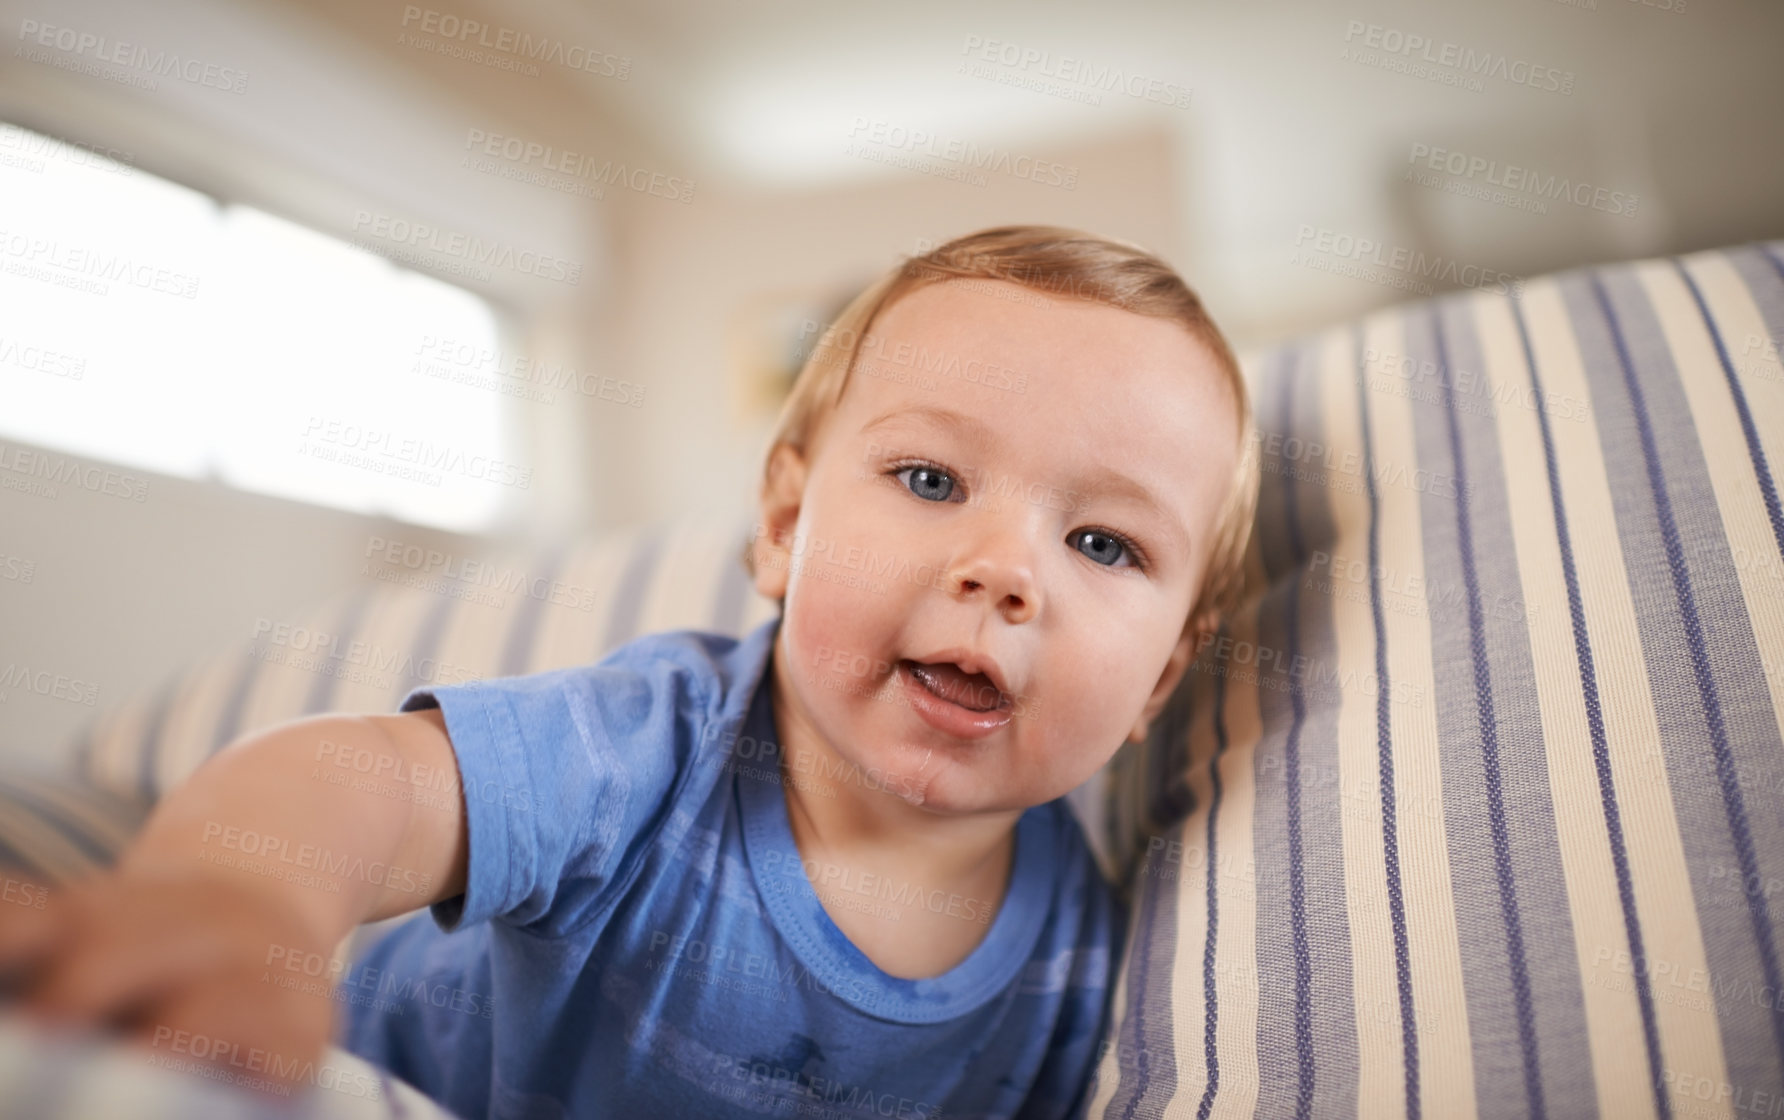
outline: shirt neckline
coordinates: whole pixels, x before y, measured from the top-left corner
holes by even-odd
[[[1032,806],[1018,818],[1009,887],[982,940],[966,958],[939,976],[914,980],[886,974],[852,943],[825,910],[807,876],[801,872],[764,875],[765,867],[797,868],[801,857],[791,830],[784,792],[778,780],[779,748],[770,755],[777,781],[734,771],[747,855],[761,904],[792,951],[821,987],[857,1009],[887,1020],[911,1023],[939,1022],[968,1013],[1003,991],[1030,960],[1049,911],[1056,832],[1044,806]],[[772,707],[772,642],[745,718],[745,732],[761,743],[779,743]]]

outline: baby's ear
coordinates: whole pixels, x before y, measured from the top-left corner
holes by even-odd
[[[1177,642],[1173,647],[1162,672],[1139,717],[1127,737],[1127,741],[1138,744],[1144,742],[1151,723],[1169,700],[1188,668],[1198,657],[1208,636],[1216,632],[1220,620],[1217,612],[1210,610],[1188,622]]]
[[[759,503],[759,516],[751,538],[755,587],[765,598],[777,600],[785,597],[793,552],[793,539],[800,512],[808,467],[800,451],[787,443],[778,443],[770,453]]]

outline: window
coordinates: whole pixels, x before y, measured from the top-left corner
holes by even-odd
[[[79,147],[0,123],[0,437],[169,475],[213,479],[241,489],[460,531],[487,529],[531,481],[530,468],[514,461],[509,409],[501,392],[451,376],[471,356],[501,352],[498,316],[483,298],[335,239],[246,206],[228,205]]]

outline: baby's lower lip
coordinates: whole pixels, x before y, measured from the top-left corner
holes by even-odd
[[[928,664],[905,659],[901,663],[916,680],[937,697],[971,711],[985,712],[1009,705],[1009,698],[989,684],[982,686],[962,685],[953,677],[958,671],[957,666],[947,666],[947,679],[940,679],[936,670]]]
[[[975,739],[986,736],[1010,723],[1013,715],[1012,706],[1005,697],[998,707],[985,711],[979,711],[965,707],[931,692],[911,671],[912,661],[902,659],[896,667],[903,686],[903,694],[912,709],[930,726],[954,738]]]

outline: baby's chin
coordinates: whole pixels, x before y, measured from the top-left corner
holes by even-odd
[[[1028,803],[1018,800],[1008,782],[1003,753],[987,743],[976,743],[967,747],[927,746],[905,741],[885,749],[862,752],[838,751],[857,768],[864,787],[927,812],[946,815],[1025,808]]]

